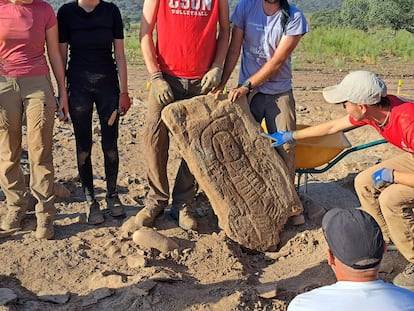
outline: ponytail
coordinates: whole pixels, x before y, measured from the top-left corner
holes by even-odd
[[[287,0],[282,0],[280,1],[281,9],[281,15],[282,13],[281,20],[281,27],[284,34],[285,34],[286,30],[286,26],[287,24],[290,20],[290,8],[289,4]]]

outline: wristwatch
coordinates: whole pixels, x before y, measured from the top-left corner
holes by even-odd
[[[242,86],[246,87],[250,93],[251,89],[252,91],[252,85],[250,81],[249,80],[245,80],[242,84]]]

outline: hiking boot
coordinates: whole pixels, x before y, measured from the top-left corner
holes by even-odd
[[[53,239],[54,235],[54,227],[53,223],[55,217],[48,214],[36,214],[37,222],[37,226],[35,234],[35,237],[39,239]]]
[[[142,227],[135,223],[136,216],[135,215],[128,218],[122,223],[121,228],[120,226],[121,237],[129,237],[130,234],[133,233],[138,230]]]
[[[185,204],[175,205],[173,204],[170,210],[170,216],[174,219],[178,221],[178,226],[185,230],[197,230],[197,222],[195,218],[194,217],[194,213],[191,206],[187,204],[183,203]]]
[[[115,194],[106,198],[107,209],[109,209],[110,213],[111,216],[116,217],[123,216],[125,215],[125,211],[124,210],[123,205],[120,200],[118,195]]]
[[[305,218],[303,212],[302,214],[291,216],[289,219],[290,224],[294,225],[295,226],[303,225],[305,222]]]
[[[93,225],[99,224],[104,222],[104,217],[100,209],[99,203],[95,200],[93,200],[93,201],[89,203],[86,214],[87,218],[87,223]]]
[[[306,194],[302,193],[300,193],[299,195],[298,193],[301,202],[304,208],[304,210],[303,214],[306,215],[309,220],[322,220],[323,217],[326,212],[325,208],[321,206],[320,205],[320,204],[311,199],[311,197]]]
[[[166,204],[158,204],[154,205],[149,205],[145,207],[141,210],[138,213],[135,217],[134,221],[138,228],[145,227],[152,227],[154,221],[157,216],[163,212],[165,207],[166,207]]]
[[[19,230],[17,229],[14,229],[5,231],[0,230],[0,238],[4,238],[8,237],[12,235]]]
[[[393,284],[397,286],[405,288],[410,290],[414,290],[414,263],[409,263],[402,272],[397,275],[393,280]]]
[[[9,208],[7,213],[4,217],[1,224],[1,229],[6,231],[16,229],[21,229],[22,225],[21,224],[26,214],[26,209],[22,208],[12,208],[14,209]]]

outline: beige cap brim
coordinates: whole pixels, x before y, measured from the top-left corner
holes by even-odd
[[[341,85],[333,85],[335,86],[330,86],[323,89],[323,96],[325,100],[329,103],[335,104],[340,103],[347,101],[347,97],[345,93],[341,87]]]

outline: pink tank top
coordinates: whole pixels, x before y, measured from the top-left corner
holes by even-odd
[[[157,18],[157,47],[156,45],[157,58],[161,71],[167,74],[183,78],[194,79],[200,78],[207,72],[211,65],[215,56],[217,36],[217,26],[219,10],[219,0],[160,0]]]

